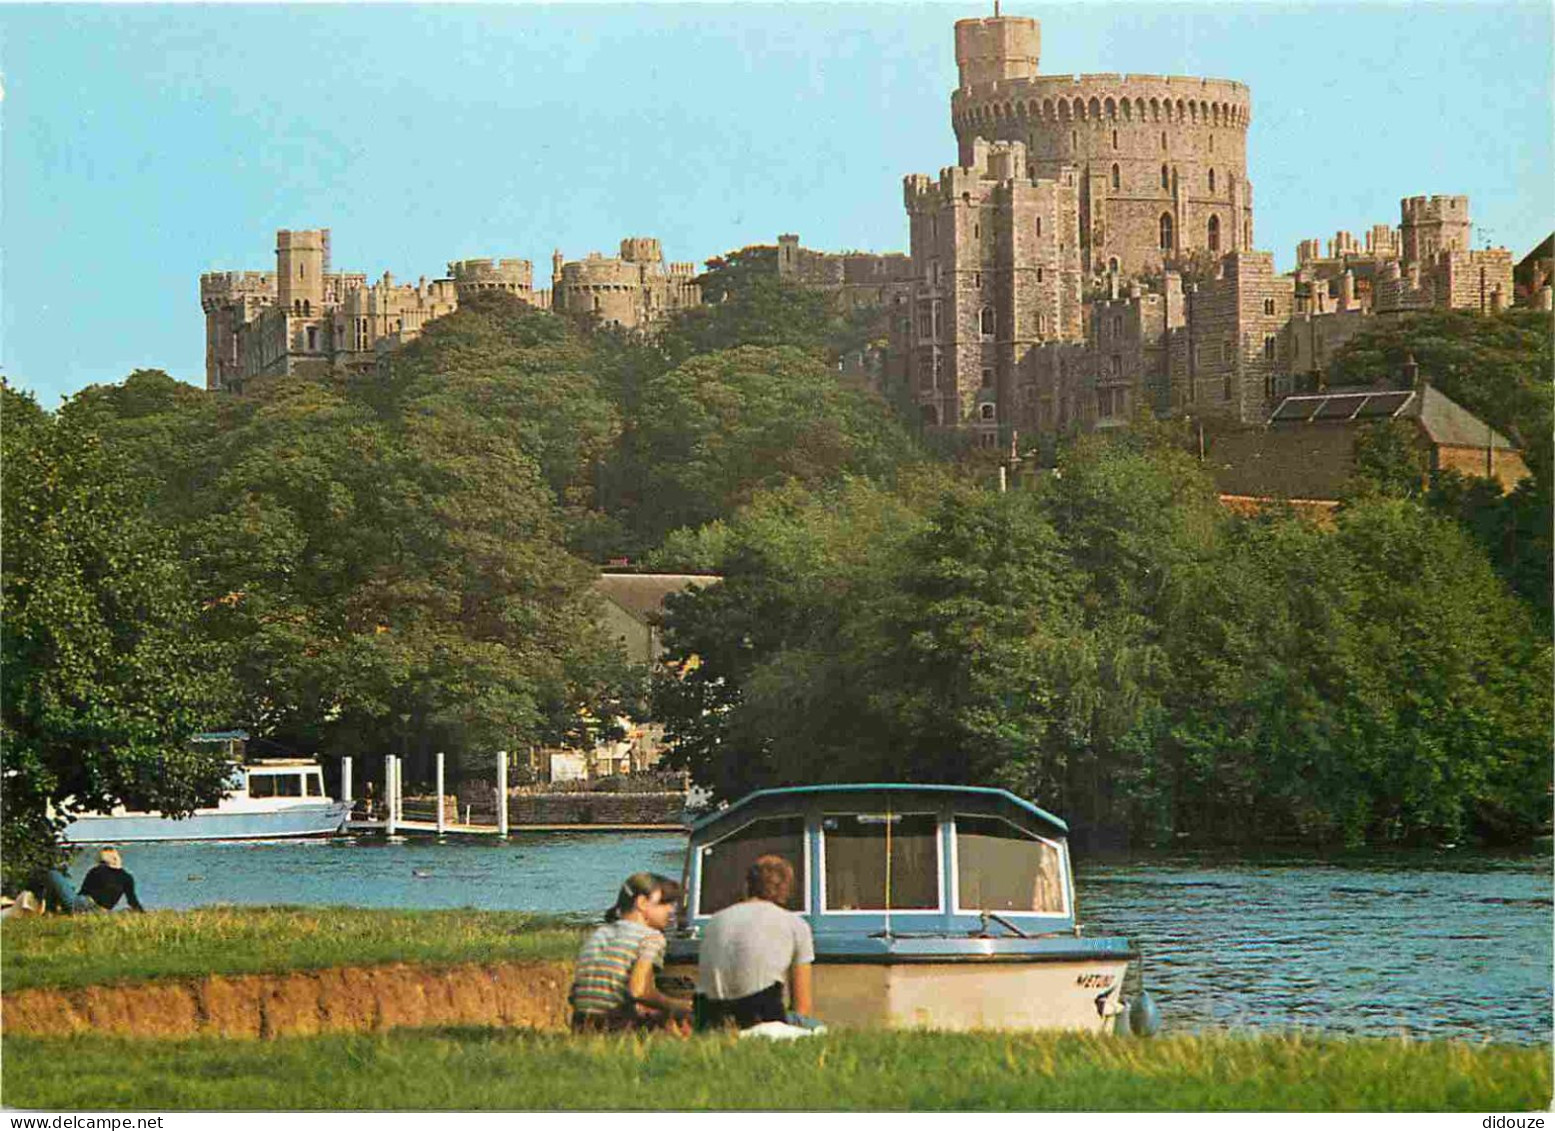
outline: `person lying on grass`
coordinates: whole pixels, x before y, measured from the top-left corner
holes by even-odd
[[[763,855],[755,860],[746,874],[747,898],[716,913],[708,923],[700,948],[695,1012],[696,1028],[705,1029],[734,1025],[743,1030],[773,1021],[807,1029],[822,1028],[813,1017],[811,967],[814,960],[813,936],[806,920],[785,908],[796,882],[793,866],[780,855]],[[792,996],[793,1010],[785,1008],[785,986]]]
[[[655,983],[655,971],[663,966],[666,942],[663,931],[669,925],[682,892],[679,883],[665,876],[641,871],[627,878],[621,887],[614,906],[605,914],[605,923],[591,934],[580,951],[569,1001],[572,1007],[572,1028],[576,1031],[606,1031],[665,1028],[686,1032],[691,1002],[660,993]]]

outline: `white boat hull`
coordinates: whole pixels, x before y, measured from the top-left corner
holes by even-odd
[[[817,962],[812,972],[815,1015],[830,1027],[871,1029],[998,1030],[1063,1030],[1098,1033],[1114,1033],[1127,961],[1123,958],[1064,961],[1009,962]],[[678,985],[695,984],[695,965],[673,964],[665,966],[665,978],[686,979]]]
[[[332,835],[341,831],[350,812],[350,803],[321,799],[316,801],[239,810],[227,809],[199,810],[187,818],[175,820],[156,813],[88,814],[79,816],[66,828],[62,839],[71,844],[114,844],[151,841],[191,841],[290,838]]]

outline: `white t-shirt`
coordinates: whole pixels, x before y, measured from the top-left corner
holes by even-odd
[[[766,900],[751,899],[731,905],[713,916],[706,927],[699,950],[697,990],[709,998],[726,1001],[746,997],[778,982],[786,984],[789,968],[794,963],[812,963],[815,957],[811,929],[802,917]]]

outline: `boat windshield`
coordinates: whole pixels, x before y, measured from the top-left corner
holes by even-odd
[[[303,775],[296,771],[283,773],[259,773],[251,772],[249,778],[249,796],[255,798],[282,797],[303,797]]]
[[[890,813],[827,815],[823,821],[825,911],[935,910],[939,908],[939,841],[935,815]]]
[[[746,873],[758,857],[769,854],[781,855],[794,866],[795,884],[787,904],[789,910],[802,910],[807,889],[804,846],[804,817],[794,815],[755,819],[724,838],[702,848],[702,854],[696,914],[700,916],[710,915],[745,898]]]
[[[962,911],[1005,911],[1062,914],[1066,913],[1061,848],[999,817],[955,814],[956,832],[958,902]]]

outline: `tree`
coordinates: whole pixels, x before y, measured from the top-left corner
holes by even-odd
[[[31,398],[0,384],[5,473],[3,485],[6,559],[3,586],[3,707],[4,771],[1,775],[4,884],[13,891],[34,867],[54,862],[60,821],[49,818],[50,803],[61,818],[83,811],[106,812],[119,801],[179,816],[218,799],[226,770],[214,747],[191,748],[187,740],[200,731],[229,720],[232,697],[222,653],[208,638],[204,618],[169,537],[149,520],[137,480],[82,421],[70,413],[44,414]]]
[[[1413,354],[1423,377],[1451,399],[1504,433],[1522,448],[1529,467],[1542,482],[1550,482],[1555,440],[1555,329],[1543,312],[1516,310],[1489,315],[1460,310],[1424,312],[1382,323],[1354,337],[1336,353],[1328,374],[1331,385],[1397,383],[1408,357]]]
[[[775,487],[789,477],[811,486],[838,480],[844,474],[880,475],[917,456],[914,446],[876,397],[838,384],[832,371],[794,348],[744,347],[696,357],[646,382],[629,435],[630,449],[622,455],[640,492],[624,501],[642,542],[654,546],[677,527],[694,527],[731,514],[764,487]]]

